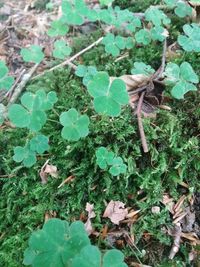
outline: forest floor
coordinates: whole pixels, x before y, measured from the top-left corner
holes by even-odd
[[[126,107],[118,118],[114,120],[106,117],[101,118],[95,114],[91,106],[91,101],[79,78],[75,76],[70,67],[66,66],[35,79],[31,79],[24,90],[35,92],[41,87],[47,92],[54,89],[59,97],[54,112],[42,131],[50,138],[50,152],[39,157],[37,163],[31,168],[24,168],[13,161],[13,146],[23,145],[27,135],[25,129],[17,130],[8,124],[0,126],[0,266],[11,267],[23,267],[23,253],[27,246],[30,234],[42,226],[45,220],[56,217],[70,221],[78,220],[87,221],[86,203],[92,204],[96,215],[92,220],[92,242],[102,248],[116,247],[124,252],[128,266],[199,266],[200,226],[200,215],[199,211],[200,199],[200,157],[199,142],[200,118],[200,94],[196,92],[188,94],[185,100],[179,101],[171,99],[167,103],[169,110],[158,109],[156,117],[144,119],[144,127],[150,150],[146,155],[141,148],[141,141],[138,133],[137,120],[130,107]],[[12,75],[20,82],[22,75],[31,69],[32,64],[24,63],[19,53],[21,48],[31,44],[38,44],[44,47],[46,58],[37,69],[34,75],[42,74],[61,61],[51,60],[50,55],[53,48],[51,39],[45,34],[52,20],[57,18],[59,12],[59,8],[46,9],[47,1],[34,0],[0,1],[0,59],[6,62]],[[103,46],[99,45],[81,55],[75,62],[98,67],[98,70],[106,70],[110,76],[119,76],[129,73],[135,61],[143,61],[157,69],[161,63],[162,47],[152,43],[144,49],[135,47],[129,51],[129,55],[117,61],[105,53]],[[81,111],[86,110],[91,116],[91,134],[86,138],[75,143],[69,143],[63,140],[60,135],[61,126],[55,123],[58,113],[73,107]],[[128,167],[127,173],[116,178],[96,167],[94,155],[98,146],[109,147],[123,158]],[[88,46],[102,36],[102,30],[86,27],[75,31],[73,38],[68,37],[68,42],[72,43],[73,55]],[[102,217],[110,201],[120,201],[132,216],[121,221],[119,225],[115,225],[107,218]],[[196,72],[200,76],[200,57],[193,53],[187,55],[174,52],[174,62],[178,63],[186,60],[191,63]],[[142,12],[151,4],[158,4],[159,1],[140,1],[140,5],[126,3],[130,1],[119,0],[114,2],[122,8],[129,8],[134,12]],[[56,170],[56,178],[49,174],[47,183],[43,184],[41,178],[41,168],[48,161]],[[182,24],[174,21],[172,44],[180,32]],[[179,237],[178,251],[172,260],[168,260],[175,247],[174,240]],[[54,0],[53,5],[58,6],[61,1]],[[177,231],[177,222],[180,227]]]

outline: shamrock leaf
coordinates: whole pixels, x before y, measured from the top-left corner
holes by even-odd
[[[173,8],[176,4],[177,0],[164,0],[165,4],[171,8]]]
[[[57,219],[49,219],[44,225],[42,229],[32,233],[32,234],[29,240],[29,246],[28,250],[24,253],[24,264],[28,265],[37,266],[47,267],[52,266],[60,267],[71,266],[71,262],[74,257],[80,252],[83,247],[87,246],[90,242],[82,222],[75,222],[70,225],[65,221]]]
[[[63,22],[61,21],[63,20],[58,20],[51,22],[51,27],[48,31],[47,34],[52,37],[61,36],[65,36],[68,31],[69,31],[69,27]]]
[[[80,6],[84,7],[84,2],[82,6],[81,3],[82,2],[84,1],[78,0],[74,0],[74,3],[72,3],[67,0],[63,0],[62,3],[63,21],[70,25],[82,25],[84,22],[83,16],[80,14],[81,10]]]
[[[118,157],[114,158],[112,162],[112,166],[110,167],[109,172],[110,173],[114,176],[118,176],[120,174],[124,174],[126,171],[127,167],[123,162],[123,161],[121,157]]]
[[[87,136],[89,132],[89,127],[88,129],[89,123],[89,119],[87,115],[79,115],[79,114],[76,109],[72,108],[66,112],[63,112],[60,116],[60,120],[61,124],[65,127],[62,130],[61,134],[63,138],[68,140],[69,141],[78,141],[80,138],[85,137]]]
[[[177,2],[175,10],[175,14],[182,18],[188,16],[190,16],[192,13],[192,9],[193,11],[192,7],[187,4],[188,3],[182,2]]]
[[[117,116],[120,114],[122,105],[128,104],[129,100],[129,97],[127,92],[125,83],[121,80],[119,79],[115,79],[110,85],[109,75],[105,72],[99,72],[88,84],[88,91],[90,95],[94,98],[94,105],[95,111],[101,114],[105,114],[111,116]]]
[[[97,158],[96,162],[97,164],[100,168],[105,170],[110,163],[111,165],[114,157],[114,153],[109,151],[104,147],[101,147],[97,149],[96,154],[96,158]]]
[[[149,31],[145,29],[142,29],[140,30],[135,34],[136,42],[139,43],[146,45],[150,44],[151,40],[150,32]]]
[[[138,74],[143,74],[147,76],[153,75],[152,74],[156,71],[149,65],[144,64],[146,63],[140,62],[136,62],[134,63],[134,67],[131,71],[131,74],[135,75]]]
[[[145,13],[145,16],[146,20],[151,22],[156,26],[161,26],[162,24],[166,25],[170,24],[171,21],[170,20],[165,14],[163,11],[157,8],[152,6],[153,7],[148,8]]]
[[[30,140],[30,148],[31,150],[36,152],[40,154],[44,153],[44,152],[49,150],[49,143],[48,145],[49,140],[46,136],[39,134],[41,135],[38,135],[34,137]]]
[[[114,0],[100,0],[100,4],[103,5],[107,6],[111,5]]]
[[[178,38],[178,43],[182,46],[184,50],[189,52],[193,51],[196,52],[200,52],[200,28],[198,24],[192,23],[191,25],[187,24],[186,23],[183,27],[183,30],[185,34],[186,35],[180,35]]]
[[[189,91],[193,91],[197,90],[196,86],[193,84],[197,84],[199,81],[199,79],[192,67],[188,62],[183,62],[180,66],[180,68],[177,64],[173,63],[168,63],[166,67],[165,73],[166,79],[166,83],[173,86],[171,93],[172,93],[172,96],[178,99],[183,99],[185,94]]]
[[[88,84],[93,78],[97,73],[96,67],[90,66],[87,67],[83,65],[78,65],[77,69],[76,69],[75,73],[78,77],[82,77],[83,79],[83,83],[86,87]]]
[[[9,71],[7,67],[4,62],[5,61],[0,61],[0,90],[3,89],[9,90],[11,86],[12,86],[14,82],[14,78],[10,76],[8,76],[8,71]]]
[[[115,249],[111,250],[107,252],[102,256],[101,253],[97,247],[90,245],[88,245],[82,249],[80,253],[72,262],[72,267],[120,267],[127,267],[127,266],[124,262],[124,257],[123,253]]]
[[[113,55],[114,56],[118,56],[120,54],[120,50],[125,49],[126,45],[126,42],[124,37],[120,36],[114,36],[113,34],[109,33],[103,38],[102,42],[105,46],[105,51],[109,54]]]
[[[35,152],[30,149],[28,145],[24,147],[18,146],[14,148],[14,153],[13,160],[17,162],[22,162],[25,167],[29,167],[33,166],[36,162],[36,156]]]
[[[64,59],[65,57],[70,55],[72,51],[72,49],[68,46],[66,45],[65,41],[61,40],[57,40],[54,44],[55,49],[53,51],[53,55],[55,58]]]
[[[164,41],[169,34],[167,30],[161,26],[157,26],[153,27],[150,31],[152,40],[157,40],[161,42]]]
[[[41,89],[42,90],[39,90],[34,94],[30,92],[26,92],[21,98],[21,105],[19,104],[14,104],[9,107],[8,112],[8,116],[12,123],[16,126],[22,128],[26,127],[32,131],[36,132],[40,130],[45,123],[47,118],[46,115],[45,111],[51,109],[56,101],[57,101],[57,97],[55,92],[50,92],[46,95],[45,91]]]
[[[24,61],[26,62],[30,62],[39,63],[43,60],[44,56],[44,52],[43,54],[42,49],[40,46],[36,45],[32,45],[28,48],[24,48],[20,50],[22,51],[20,53],[23,58]]]

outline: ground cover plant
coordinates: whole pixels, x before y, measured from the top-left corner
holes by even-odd
[[[137,2],[104,0],[96,1],[72,0],[64,0],[60,3],[52,1],[41,7],[37,8],[39,1],[35,1],[35,5],[25,7],[28,17],[32,11],[44,9],[43,14],[53,14],[41,36],[45,39],[40,40],[36,32],[37,42],[29,41],[29,45],[17,47],[15,61],[0,60],[0,135],[2,146],[0,170],[1,187],[0,206],[1,212],[0,241],[1,245],[0,262],[5,266],[86,266],[102,267],[143,266],[198,266],[199,262],[200,229],[199,212],[199,175],[200,165],[199,136],[200,98],[198,90],[199,78],[199,1],[141,1],[140,6]],[[14,79],[16,59],[25,66],[27,73],[22,72]],[[9,17],[5,29],[16,32],[16,28],[9,25],[10,21]],[[28,37],[24,34],[24,41]]]

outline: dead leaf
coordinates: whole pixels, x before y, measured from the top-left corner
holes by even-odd
[[[39,173],[43,184],[46,184],[47,182],[48,173],[51,177],[57,178],[58,176],[58,174],[57,167],[53,165],[49,165],[48,163],[49,161],[48,159],[42,167],[40,173]]]
[[[108,218],[110,219],[112,223],[119,225],[120,221],[124,220],[128,214],[128,209],[123,207],[125,206],[125,204],[119,201],[112,201],[114,200],[110,201],[106,208],[106,209],[103,215],[104,218]]]
[[[86,209],[85,209],[88,213],[88,218],[85,224],[85,228],[87,233],[89,234],[87,235],[91,235],[92,234],[94,230],[92,226],[91,219],[95,217],[96,217],[96,215],[94,211],[93,212],[94,206],[94,204],[87,203],[86,205]]]
[[[141,74],[136,74],[138,75],[123,75],[119,77],[110,77],[110,82],[114,81],[116,79],[120,79],[124,81],[126,85],[126,87],[128,91],[136,89],[141,86],[146,85],[149,80],[149,77],[145,75]]]

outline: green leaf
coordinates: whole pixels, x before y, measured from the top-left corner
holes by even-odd
[[[24,253],[24,257],[23,264],[27,266],[32,264],[36,255],[36,252],[33,250],[29,248],[27,248]]]
[[[20,50],[22,51],[20,53],[23,58],[24,61],[26,62],[30,62],[39,63],[43,60],[44,56],[44,52],[43,54],[42,49],[40,46],[36,45],[32,45],[28,48],[24,48]]]
[[[86,115],[80,115],[77,111],[76,109],[72,108],[66,112],[63,112],[60,116],[60,120],[61,124],[65,127],[62,130],[61,134],[63,138],[68,140],[69,141],[77,141],[81,138],[86,137],[89,133],[89,129],[88,127],[90,122],[88,116]]]
[[[49,219],[44,225],[42,229],[32,233],[32,234],[29,240],[29,249],[36,252],[34,257],[29,251],[29,254],[26,253],[24,256],[24,262],[31,262],[32,266],[37,267],[41,266],[46,267],[54,266],[59,267],[71,266],[71,262],[74,257],[80,253],[81,249],[85,247],[90,244],[90,242],[82,222],[75,222],[70,225],[65,221],[58,219]]]
[[[177,4],[177,7],[175,9],[175,14],[182,18],[188,16],[190,16],[192,13],[192,9],[193,11],[192,7],[187,4],[188,3],[182,2],[177,2],[176,6]]]
[[[14,148],[14,153],[13,160],[19,163],[20,162],[22,162],[25,167],[29,167],[33,166],[36,162],[36,155],[34,151],[30,150],[31,149],[27,146],[24,147],[18,146]]]
[[[196,85],[195,87],[193,83],[197,84],[199,82],[199,78],[194,71],[191,65],[187,62],[183,62],[180,66],[180,68],[177,64],[173,63],[168,63],[166,67],[165,73],[166,79],[166,83],[170,85],[170,84],[174,85],[171,92],[172,96],[178,99],[183,99],[185,94],[190,91],[194,91],[197,90]]]
[[[113,4],[111,3],[115,0],[100,0],[100,4],[103,5],[107,6]]]
[[[117,116],[120,114],[121,110],[121,105],[123,105],[128,104],[129,100],[129,97],[127,92],[125,83],[122,80],[118,79],[114,80],[110,85],[109,75],[105,72],[100,72],[95,76],[94,76],[93,80],[88,83],[88,91],[90,95],[94,98],[94,105],[95,111],[101,114],[105,114],[111,116]]]
[[[198,24],[192,23],[191,25],[187,24],[186,23],[183,27],[183,30],[185,34],[186,35],[180,35],[178,38],[178,43],[182,46],[184,50],[189,52],[193,51],[196,52],[200,52],[200,28]]]
[[[75,73],[78,77],[84,77],[86,75],[87,71],[87,67],[83,65],[78,65],[76,70]]]
[[[180,74],[182,78],[186,81],[193,83],[199,83],[199,79],[197,75],[194,71],[191,65],[187,62],[183,62],[180,66]]]
[[[142,29],[140,30],[135,34],[136,42],[140,44],[146,45],[150,44],[151,40],[150,32],[149,31],[145,29]]]
[[[163,11],[157,8],[152,6],[153,7],[149,7],[145,12],[145,16],[146,20],[151,22],[156,26],[161,26],[162,24],[166,25],[170,24],[171,21],[170,20],[165,14]]]
[[[109,151],[104,147],[99,147],[96,151],[96,156],[97,160],[96,161],[97,164],[100,168],[105,170],[106,169],[108,165],[112,164],[113,159],[114,157],[114,153]]]
[[[55,49],[53,51],[53,55],[55,58],[64,59],[65,57],[70,55],[72,51],[72,49],[67,45],[66,45],[65,41],[61,40],[57,40],[54,44]]]
[[[0,61],[0,90],[4,89],[9,90],[13,84],[14,82],[14,78],[10,76],[8,76],[8,71],[9,71],[4,61]]]
[[[45,136],[40,134],[34,137],[30,140],[30,148],[31,150],[36,152],[40,154],[43,154],[44,152],[49,150],[49,143],[48,145],[49,139]]]
[[[60,20],[56,20],[56,21],[51,22],[51,27],[48,31],[47,34],[52,37],[61,36],[65,36],[69,30],[69,27],[64,23]]]
[[[167,78],[167,80],[166,80],[168,84],[173,84],[177,82],[178,80],[179,82],[180,76],[180,69],[178,65],[174,63],[168,63],[165,70],[165,73],[164,73]]]
[[[196,86],[195,86],[192,84],[185,81],[181,81],[177,83],[172,89],[171,93],[174,98],[179,99],[183,99],[185,94],[190,91],[195,91],[197,90]]]
[[[80,13],[80,9],[77,7],[80,5],[80,0],[79,1],[79,2],[75,1],[75,4],[73,4],[67,0],[63,0],[62,3],[63,20],[68,24],[71,25],[82,25],[84,22],[83,16]]]
[[[155,71],[151,66],[146,64],[142,62],[136,62],[134,63],[134,67],[131,71],[131,74],[135,75],[138,74],[143,74],[147,76],[148,76],[152,75]]]
[[[16,126],[20,128],[27,127],[30,123],[30,115],[28,111],[22,106],[18,104],[14,104],[10,106],[8,110],[8,116],[12,123]]]
[[[164,28],[161,26],[157,26],[153,27],[150,31],[152,40],[157,40],[161,42],[165,40],[168,35],[168,31]]]
[[[118,176],[120,174],[124,174],[126,171],[127,167],[123,162],[122,158],[121,157],[118,157],[114,158],[112,162],[112,166],[109,170],[109,174],[110,173],[114,176]]]
[[[113,34],[109,33],[103,38],[102,42],[105,46],[105,51],[109,54],[113,55],[114,56],[118,56],[120,54],[120,50],[125,49],[126,45],[126,39],[124,37],[120,36],[114,36]]]
[[[165,4],[171,8],[175,7],[175,6],[177,2],[177,0],[164,0]]]
[[[75,257],[75,258],[72,262],[72,267],[101,267],[101,253],[97,247],[91,245],[87,245],[89,246],[84,247],[81,251],[79,256]]]
[[[94,246],[88,245],[81,250],[80,255],[77,256],[72,262],[72,267],[120,267],[127,267],[127,266],[124,262],[124,257],[123,253],[115,249],[106,252],[104,256],[101,255],[101,253],[98,248]]]
[[[115,249],[113,249],[111,250],[106,252],[103,259],[103,267],[128,267],[124,262],[124,257],[123,253]]]

